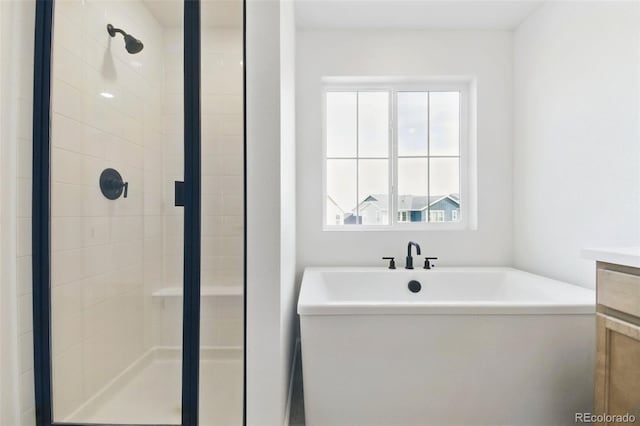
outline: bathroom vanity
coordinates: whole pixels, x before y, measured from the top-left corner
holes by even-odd
[[[583,256],[596,261],[597,275],[596,285],[597,299],[597,316],[595,398],[595,414],[622,415],[631,414],[640,420],[640,248],[625,248],[621,249],[585,250]],[[615,420],[610,422],[605,419],[600,425],[614,424]]]

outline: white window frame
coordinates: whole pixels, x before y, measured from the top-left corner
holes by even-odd
[[[455,209],[451,211],[451,220],[453,221],[457,221],[458,219],[458,211],[459,210]]]
[[[472,179],[475,181],[470,159],[471,150],[470,144],[473,112],[475,95],[472,91],[475,82],[472,78],[466,77],[405,78],[391,79],[372,77],[360,78],[340,77],[324,78],[321,91],[322,105],[322,194],[322,230],[327,231],[356,231],[439,230],[457,230],[478,229],[473,225],[476,210],[475,197],[471,197]],[[325,222],[327,195],[326,180],[327,174],[326,93],[331,92],[364,92],[367,91],[389,91],[389,124],[390,152],[388,156],[389,168],[389,224],[378,225],[346,224],[338,225],[329,225]],[[398,157],[397,126],[397,92],[444,92],[455,91],[460,93],[460,139],[459,166],[460,196],[459,220],[447,222],[402,222],[398,220],[397,199],[397,161]],[[360,178],[356,173],[356,179]],[[356,203],[359,201],[356,195]]]

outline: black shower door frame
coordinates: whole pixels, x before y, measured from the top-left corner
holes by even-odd
[[[51,329],[50,192],[50,151],[51,89],[53,19],[54,0],[36,0],[34,58],[33,132],[32,240],[33,312],[35,403],[36,426],[81,426],[75,423],[53,422],[52,401]],[[201,41],[200,0],[184,0],[184,197],[183,347],[182,370],[182,426],[197,426],[199,408],[200,318],[201,224],[201,130],[200,79]],[[243,345],[243,426],[246,424],[246,221],[246,207],[244,213],[244,224]],[[244,199],[246,203],[246,2],[243,0],[243,105]]]

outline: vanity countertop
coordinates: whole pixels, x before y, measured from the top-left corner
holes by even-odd
[[[640,246],[638,247],[616,247],[596,248],[582,249],[582,258],[598,261],[633,267],[640,268]]]

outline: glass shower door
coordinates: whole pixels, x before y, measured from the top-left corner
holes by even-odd
[[[244,67],[243,56],[243,2],[239,0],[201,0],[201,147],[202,151],[201,176],[202,219],[200,325],[199,424],[203,426],[241,425],[243,420],[243,367],[244,265],[244,105],[243,82]]]
[[[52,45],[50,167],[51,217],[51,357],[53,422],[120,424],[181,424],[182,368],[184,212],[176,203],[175,181],[184,180],[183,97],[183,2],[179,0],[153,2],[141,0],[113,1],[55,0]]]
[[[37,2],[36,86],[44,88],[34,98],[34,165],[34,212],[34,315],[36,416],[41,424],[156,424],[229,426],[243,424],[244,344],[244,33],[243,0],[60,0]]]

